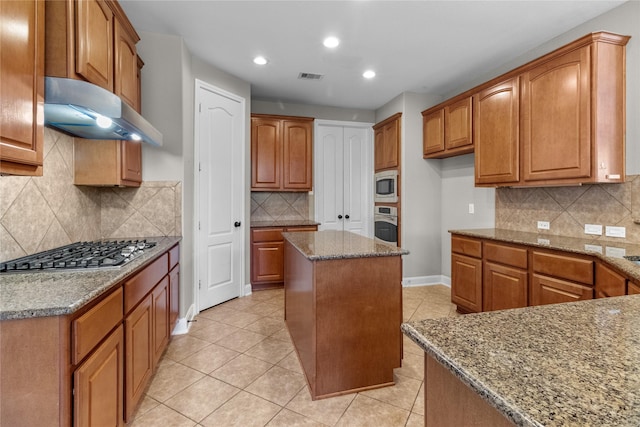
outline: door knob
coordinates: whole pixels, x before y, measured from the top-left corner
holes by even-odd
[[[342,219],[344,217],[342,215],[338,215],[338,219]]]
[[[345,219],[349,219],[351,217],[349,215],[345,215]]]
[[[241,226],[241,222],[240,221],[236,221],[235,223],[234,221],[234,225],[235,227],[239,227]]]

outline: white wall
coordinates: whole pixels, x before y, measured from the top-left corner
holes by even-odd
[[[264,114],[285,115],[313,117],[317,119],[373,123],[375,115],[374,110],[353,109],[313,105],[290,103],[252,99],[251,106],[251,113]]]

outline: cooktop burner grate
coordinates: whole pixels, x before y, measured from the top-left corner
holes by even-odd
[[[145,249],[154,247],[157,243],[144,240],[123,240],[121,241],[105,241],[79,242],[0,263],[0,273],[13,272],[35,272],[45,270],[53,270],[87,269],[113,267],[120,267],[138,256],[143,254]]]

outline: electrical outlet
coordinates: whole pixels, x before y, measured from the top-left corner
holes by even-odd
[[[473,203],[469,203],[468,208],[469,215],[470,214],[474,214],[475,208]]]
[[[537,228],[543,230],[549,230],[550,228],[550,223],[547,221],[538,221],[537,224]]]
[[[607,246],[605,252],[606,256],[618,258],[623,258],[626,254],[626,250],[623,248],[619,248],[615,247]]]
[[[605,235],[609,237],[614,237],[625,238],[626,236],[626,228],[624,227],[612,226],[606,226],[605,229]]]
[[[589,244],[585,244],[584,248],[585,248],[586,251],[596,252],[602,254],[603,250],[602,251],[602,246]]]
[[[585,234],[598,235],[602,235],[602,225],[589,224],[585,224],[585,231],[584,229]]]

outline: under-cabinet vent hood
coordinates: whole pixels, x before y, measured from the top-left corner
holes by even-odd
[[[72,135],[87,139],[114,140],[127,140],[142,141],[157,146],[161,146],[163,141],[162,134],[137,112],[113,93],[93,84],[80,80],[52,77],[45,77],[45,104],[44,109],[45,125],[57,128]]]

